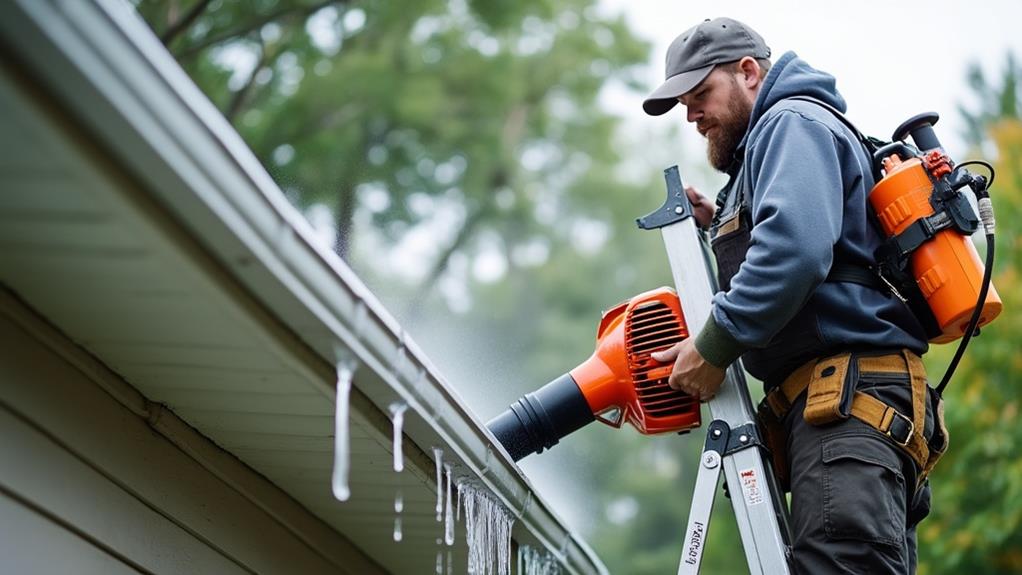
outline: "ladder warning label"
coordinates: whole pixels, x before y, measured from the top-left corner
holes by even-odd
[[[749,468],[739,472],[742,490],[747,506],[757,505],[763,502],[764,498],[761,484],[755,469]]]

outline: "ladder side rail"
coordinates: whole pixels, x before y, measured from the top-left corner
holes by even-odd
[[[788,560],[790,554],[786,505],[779,486],[761,448],[752,446],[722,454],[722,468],[731,491],[731,498],[750,573],[786,574],[790,572]],[[642,229],[660,229],[672,276],[690,334],[700,333],[709,316],[716,285],[708,247],[692,216],[692,207],[685,193],[676,165],[664,171],[667,187],[667,200],[661,208],[638,221]],[[755,415],[741,363],[737,362],[727,370],[724,383],[707,405],[711,419],[725,423],[729,429],[755,428]],[[693,500],[693,515],[704,506]],[[697,493],[698,497],[712,497],[714,493]],[[693,522],[691,515],[687,530],[691,533]],[[685,569],[684,556],[679,573]]]
[[[786,528],[786,511],[777,485],[760,449],[753,447],[723,456],[723,470],[732,494],[731,499],[751,574],[789,574],[787,538],[782,530]],[[689,334],[698,333],[706,323],[710,313],[715,280],[710,274],[706,244],[691,216],[660,228]],[[732,430],[755,422],[751,399],[740,363],[736,363],[727,370],[724,383],[714,399],[708,402],[711,418],[725,422]]]

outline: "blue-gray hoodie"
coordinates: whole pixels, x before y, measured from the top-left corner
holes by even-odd
[[[744,161],[730,194],[740,193],[740,186],[751,200],[752,231],[747,257],[732,280],[730,290],[714,295],[712,316],[696,341],[697,350],[712,364],[723,367],[741,356],[748,372],[771,386],[793,369],[813,357],[849,350],[907,348],[921,355],[928,348],[923,329],[905,305],[892,295],[855,283],[824,282],[835,260],[868,267],[882,238],[867,218],[867,196],[874,184],[869,158],[854,134],[829,111],[815,103],[786,99],[800,94],[822,101],[844,112],[846,107],[832,76],[815,69],[789,51],[772,66],[755,101],[744,143]]]

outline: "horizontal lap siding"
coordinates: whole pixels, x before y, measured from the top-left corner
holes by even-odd
[[[35,535],[18,535],[25,545],[6,544],[2,562],[7,566],[9,557],[26,565],[58,565],[65,557],[32,558],[52,542],[60,554],[80,554],[83,565],[104,565],[117,561],[127,572],[178,573],[369,573],[377,571],[361,556],[330,558],[312,548],[251,501],[212,474],[51,351],[38,344],[30,335],[0,314],[0,462],[0,494],[6,498],[0,508],[0,534],[17,530],[22,517],[30,516]],[[338,548],[351,544],[338,536]],[[42,569],[36,572],[79,572]]]
[[[24,575],[46,575],[72,573],[79,575],[136,575],[147,571],[136,569],[73,530],[67,528],[44,514],[10,497],[0,489],[0,565],[5,573]]]

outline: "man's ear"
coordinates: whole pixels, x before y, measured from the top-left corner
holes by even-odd
[[[745,56],[739,62],[739,73],[741,77],[742,84],[746,89],[753,90],[757,89],[762,81],[759,64],[753,57]]]

